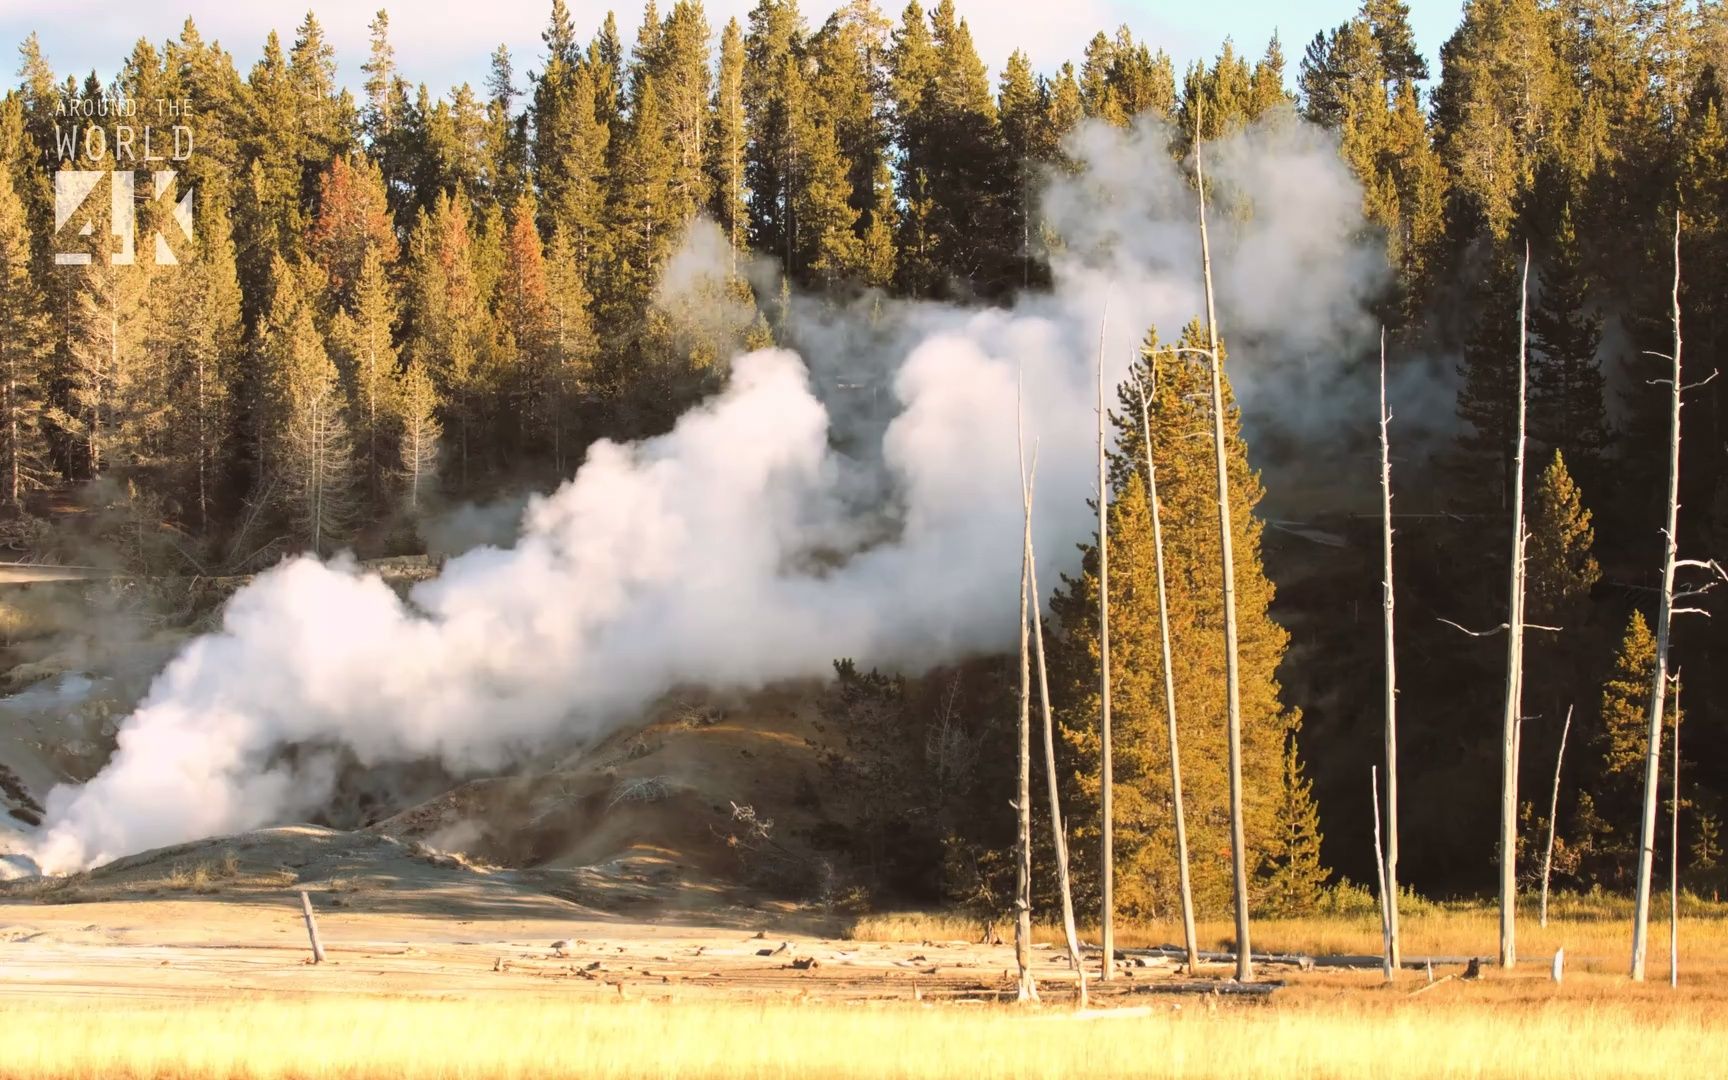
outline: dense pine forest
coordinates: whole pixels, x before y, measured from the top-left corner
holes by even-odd
[[[648,8],[633,43],[610,17],[584,41],[563,0],[553,0],[539,56],[494,52],[485,86],[434,91],[399,66],[380,10],[358,94],[343,86],[318,19],[231,53],[187,22],[174,40],[138,43],[112,82],[57,72],[32,36],[0,110],[0,495],[7,557],[98,563],[145,575],[249,574],[294,553],[446,554],[430,521],[454,508],[556,486],[596,441],[654,435],[726,384],[732,355],[789,341],[793,299],[933,298],[987,307],[1047,286],[1057,237],[1038,208],[1042,177],[1071,167],[1069,135],[1086,124],[1168,124],[1174,155],[1255,125],[1316,124],[1360,182],[1364,225],[1392,268],[1372,306],[1387,328],[1395,412],[1395,461],[1404,881],[1429,896],[1489,889],[1499,807],[1504,641],[1470,635],[1504,622],[1518,405],[1521,275],[1529,253],[1529,612],[1529,634],[1521,743],[1521,872],[1536,872],[1563,720],[1572,716],[1556,818],[1555,885],[1626,891],[1635,867],[1669,446],[1666,374],[1675,218],[1680,227],[1685,382],[1703,384],[1728,352],[1728,9],[1678,0],[1471,0],[1431,71],[1398,0],[1366,0],[1357,16],[1302,43],[1293,71],[1277,36],[1252,56],[1227,41],[1213,60],[1184,67],[1127,27],[1098,34],[1074,61],[1041,73],[1018,51],[993,77],[952,0],[891,15],[855,0],[816,25],[790,0],[761,0],[743,23],[711,26],[698,0]],[[1381,751],[1380,526],[1374,413],[1327,421],[1356,472],[1276,486],[1310,449],[1284,438],[1255,442],[1256,417],[1230,411],[1229,435],[1242,635],[1248,830],[1260,906],[1297,912],[1324,901],[1324,882],[1374,880],[1368,773]],[[1212,449],[1180,434],[1209,415],[1190,374],[1156,372],[1156,331],[1138,368],[1154,388],[1147,448],[1136,387],[1115,390],[1109,546],[1117,728],[1118,905],[1127,914],[1169,914],[1174,890],[1144,455],[1158,459],[1184,717],[1197,902],[1219,912],[1230,897],[1222,733]],[[1007,658],[986,658],[909,680],[841,664],[826,710],[855,751],[829,768],[876,799],[849,839],[894,890],[1000,905],[1010,879],[1013,675]],[[1704,894],[1721,887],[1728,772],[1728,618],[1678,620],[1670,669],[1681,672],[1680,875]],[[1054,583],[1052,680],[1076,837],[1096,827],[1096,538],[1074,577]],[[1687,391],[1678,545],[1693,558],[1728,552],[1728,378]],[[57,170],[175,169],[174,191],[137,190],[136,259],[108,260],[106,217],[56,205]],[[700,218],[709,256],[733,268],[706,303],[664,287]],[[196,150],[163,166],[121,151],[148,125],[163,156],[186,127]],[[1096,848],[1075,846],[1082,896],[1094,887]],[[99,245],[83,264],[57,259],[74,233]],[[173,199],[196,192],[191,228],[173,229]],[[1197,347],[1200,325],[1157,329]],[[1378,355],[1343,358],[1372,381]]]

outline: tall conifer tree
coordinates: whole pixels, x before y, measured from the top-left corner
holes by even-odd
[[[1218,915],[1228,910],[1232,892],[1224,716],[1224,655],[1216,630],[1222,617],[1215,472],[1209,444],[1209,373],[1169,353],[1150,332],[1135,368],[1153,392],[1148,404],[1162,513],[1169,610],[1196,909]],[[1170,779],[1153,539],[1146,498],[1140,399],[1131,380],[1119,389],[1119,409],[1112,414],[1119,448],[1111,463],[1110,550],[1112,706],[1115,741],[1117,905],[1125,917],[1165,918],[1178,909],[1174,829],[1166,809]],[[1260,562],[1262,523],[1254,513],[1263,491],[1248,461],[1239,418],[1227,388],[1227,433],[1240,648],[1245,827],[1257,892],[1278,876],[1276,859],[1295,851],[1282,841],[1286,829],[1306,830],[1307,823],[1281,820],[1281,807],[1298,803],[1285,787],[1285,754],[1298,714],[1282,705],[1276,670],[1290,636],[1269,616],[1273,587]],[[1062,733],[1076,753],[1074,822],[1080,839],[1076,854],[1094,852],[1098,796],[1097,562],[1095,541],[1082,547],[1082,574],[1065,580],[1050,604],[1064,630],[1056,678],[1067,688]],[[1196,324],[1188,326],[1179,344],[1188,349],[1206,348],[1205,330]],[[1097,888],[1096,856],[1089,867],[1080,859],[1083,892]],[[1290,880],[1313,881],[1305,871]]]
[[[45,358],[50,330],[43,293],[37,284],[25,206],[14,185],[7,155],[0,153],[0,501],[13,511],[19,510],[24,493],[45,481],[48,447],[41,424],[44,410]],[[0,148],[23,139],[22,111],[10,95],[0,103]]]

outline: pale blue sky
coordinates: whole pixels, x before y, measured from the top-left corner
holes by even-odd
[[[140,35],[158,43],[177,35],[185,15],[193,16],[205,37],[221,40],[245,73],[258,56],[266,32],[274,26],[287,40],[309,7],[315,11],[337,48],[343,79],[354,85],[366,53],[367,25],[378,6],[388,7],[399,64],[407,78],[443,90],[460,81],[481,82],[490,52],[501,42],[510,46],[519,70],[537,67],[550,0],[188,0],[118,5],[109,0],[0,0],[0,44],[9,56],[2,66],[10,82],[11,50],[31,31],[37,32],[58,72],[112,71]],[[1164,0],[1060,0],[1024,3],[957,0],[961,14],[968,19],[984,59],[995,72],[1015,46],[1025,48],[1041,70],[1078,57],[1091,33],[1126,23],[1140,37],[1172,54],[1180,64],[1213,53],[1227,34],[1249,55],[1257,55],[1275,29],[1281,34],[1292,69],[1313,32],[1339,24],[1356,10],[1359,0],[1221,0],[1181,3]],[[1413,19],[1421,48],[1433,59],[1459,19],[1462,0],[1412,0]],[[633,39],[641,3],[568,0],[580,31],[585,37],[614,6],[627,40]],[[730,16],[743,16],[755,0],[709,0],[705,5],[716,32]],[[805,13],[813,25],[835,7],[837,0],[803,0]],[[902,0],[881,0],[881,6],[897,18]]]

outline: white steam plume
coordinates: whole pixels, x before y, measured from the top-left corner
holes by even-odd
[[[1106,288],[1110,291],[1108,377],[1119,380],[1148,325],[1170,340],[1201,309],[1191,187],[1166,150],[1167,130],[1149,122],[1129,132],[1089,126],[1069,144],[1084,169],[1049,182],[1044,211],[1064,240],[1052,290],[1001,309],[890,301],[839,312],[808,299],[796,304],[791,331],[806,357],[775,349],[736,358],[727,388],[660,436],[634,444],[597,443],[572,481],[528,506],[514,547],[482,547],[455,558],[406,600],[347,560],[290,559],[243,588],[227,605],[220,630],[188,644],[122,726],[111,763],[87,785],[54,789],[35,854],[48,870],[63,871],[159,845],[272,823],[313,810],[330,794],[332,749],[344,748],[366,764],[433,758],[459,771],[495,769],[539,745],[605,729],[678,684],[744,689],[826,671],[835,656],[912,669],[1007,645],[1014,632],[1020,501],[1015,453],[1016,371],[1024,370],[1030,432],[1041,439],[1039,544],[1052,582],[1087,529],[1095,346]],[[1383,282],[1384,261],[1364,235],[1359,192],[1326,136],[1287,116],[1226,140],[1209,168],[1229,204],[1218,258],[1233,377],[1247,413],[1274,399],[1284,411],[1333,400],[1372,329],[1363,304]],[[892,398],[866,452],[836,450],[854,436],[859,380],[880,379]],[[701,235],[680,255],[679,276],[700,276]],[[1302,418],[1318,428],[1336,411]]]

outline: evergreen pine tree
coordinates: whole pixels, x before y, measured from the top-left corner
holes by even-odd
[[[1566,716],[1576,715],[1579,730],[1590,730],[1596,703],[1581,691],[1593,682],[1607,645],[1592,618],[1591,592],[1602,576],[1593,550],[1595,537],[1589,512],[1559,450],[1537,480],[1530,507],[1526,556],[1526,622],[1534,626],[1558,628],[1536,632],[1527,639],[1524,667],[1526,718],[1522,753],[1529,783],[1539,785],[1549,772],[1547,765],[1559,752],[1559,741]]]
[[[24,493],[45,481],[48,445],[42,428],[45,350],[50,332],[43,293],[36,282],[25,205],[16,192],[7,155],[0,154],[0,502],[13,511],[19,510]],[[10,128],[10,139],[23,140],[22,111],[11,96],[0,102],[0,128]],[[8,142],[8,134],[0,134],[0,146]]]
[[[1389,55],[1372,16],[1365,14],[1314,40],[1304,58],[1299,81],[1303,91],[1303,112],[1313,121],[1338,129],[1344,158],[1364,187],[1364,213],[1386,232],[1389,259],[1400,272],[1405,320],[1417,319],[1428,267],[1443,234],[1446,176],[1432,142],[1414,81],[1389,72]],[[1364,10],[1399,7],[1384,0],[1370,0]],[[1396,21],[1396,10],[1383,13]]]
[[[855,274],[874,284],[886,284],[892,277],[893,254],[892,239],[897,218],[892,185],[892,159],[888,118],[886,59],[890,24],[871,0],[851,0],[829,17],[807,43],[807,53],[814,70],[809,80],[813,123],[833,128],[836,147],[847,176],[849,206],[857,213],[853,229],[860,243]]]
[[[1638,817],[1643,784],[1648,734],[1650,687],[1655,672],[1655,640],[1641,611],[1633,610],[1612,671],[1602,687],[1599,725],[1593,741],[1597,755],[1591,775],[1584,785],[1593,795],[1588,845],[1592,857],[1586,875],[1618,889],[1629,885],[1636,865]],[[1663,726],[1670,727],[1676,720],[1671,693]]]
[[[1608,436],[1604,400],[1604,382],[1597,351],[1601,341],[1601,319],[1589,309],[1582,260],[1569,206],[1564,211],[1543,265],[1540,294],[1533,300],[1530,320],[1533,349],[1530,403],[1531,436],[1540,443],[1556,449],[1586,477],[1597,479]]]
[[[548,51],[544,69],[536,79],[532,111],[534,175],[540,189],[541,228],[546,235],[562,225],[572,242],[572,252],[591,291],[602,274],[607,255],[605,211],[605,185],[608,155],[612,137],[608,119],[615,113],[615,103],[602,113],[597,102],[610,101],[616,92],[615,73],[597,68],[592,60],[580,57],[564,0],[554,0],[551,24],[543,35]]]
[[[1519,278],[1518,266],[1507,256],[1496,257],[1473,297],[1478,318],[1465,345],[1457,414],[1469,427],[1458,439],[1463,455],[1458,475],[1469,500],[1509,509],[1517,432]]]
[[[747,138],[746,177],[750,198],[752,245],[758,249],[782,260],[787,273],[796,271],[798,228],[795,214],[803,149],[797,142],[796,118],[807,108],[807,89],[799,61],[803,42],[803,25],[794,0],[761,0],[749,14],[744,42],[746,56],[743,77],[743,95]]]
[[[612,133],[615,140],[623,108],[624,96],[624,51],[614,13],[609,10],[601,27],[590,41],[585,54],[585,62],[582,66],[588,77],[593,96],[593,117],[596,124]]]
[[[380,8],[369,25],[370,43],[369,58],[360,70],[366,76],[363,86],[365,101],[361,114],[363,128],[368,144],[377,153],[387,144],[397,125],[395,89],[398,78],[393,47],[389,40],[389,17],[386,10]]]
[[[652,75],[643,75],[641,100],[629,119],[611,179],[608,202],[611,237],[611,255],[606,288],[600,292],[611,320],[631,320],[648,302],[662,266],[682,232],[685,211],[673,192],[673,177],[676,157],[666,137],[660,98]]]
[[[306,206],[312,203],[319,166],[353,149],[359,126],[357,111],[347,91],[337,89],[335,51],[314,14],[309,11],[297,29],[295,40],[288,57],[288,77],[295,109],[290,121],[296,125],[300,134],[297,146],[300,176],[300,204]]]
[[[384,264],[394,263],[399,253],[381,169],[365,158],[352,162],[344,158],[334,159],[320,181],[319,211],[307,238],[307,254],[325,272],[331,292],[331,300],[340,307],[352,308],[354,295],[367,255],[376,253]]]
[[[1306,47],[1298,68],[1297,82],[1303,115],[1313,123],[1330,128],[1337,128],[1343,122],[1345,99],[1350,80],[1339,52],[1339,38],[1349,31],[1351,24],[1347,23],[1330,32],[1317,32]]]
[[[730,19],[722,33],[718,73],[714,94],[714,131],[710,143],[710,185],[713,215],[728,239],[735,273],[738,258],[746,251],[749,234],[747,190],[744,172],[746,160],[745,110],[743,97],[745,56],[742,33],[736,19]]]
[[[244,94],[246,89],[230,55],[215,42],[205,43],[191,19],[184,21],[179,39],[168,43],[165,59],[171,94],[197,103],[196,144],[191,159],[175,162],[181,191],[197,191],[199,203],[212,198],[224,202],[233,216],[238,183],[245,175],[241,153],[249,119]]]
[[[1433,102],[1439,149],[1449,171],[1459,207],[1459,223],[1469,236],[1478,222],[1497,243],[1510,235],[1519,200],[1531,188],[1542,161],[1561,150],[1558,139],[1572,105],[1573,87],[1563,76],[1555,44],[1559,34],[1554,9],[1535,0],[1480,0],[1465,7],[1463,23],[1441,49],[1442,78]]]
[[[1410,6],[1403,0],[1364,0],[1360,14],[1370,27],[1379,55],[1380,66],[1388,82],[1404,86],[1427,80],[1429,73],[1427,62],[1417,46],[1413,29],[1410,23]]]
[[[1404,295],[1404,320],[1412,323],[1422,311],[1436,253],[1444,235],[1447,182],[1443,166],[1433,146],[1427,120],[1414,84],[1406,82],[1395,91],[1396,99],[1386,125],[1386,153],[1382,160],[1398,205],[1395,223],[1389,226],[1389,257],[1399,273]]]
[[[150,366],[157,357],[147,346],[150,325],[148,269],[140,264],[112,266],[100,254],[78,272],[75,306],[70,319],[68,409],[55,411],[55,422],[77,440],[82,475],[95,476],[110,468],[140,465],[146,462],[148,442],[163,401],[162,388]]]
[[[276,285],[261,333],[258,351],[270,407],[263,458],[269,470],[269,489],[284,512],[294,542],[322,555],[348,536],[352,520],[352,451],[338,376],[315,321],[313,306],[304,285],[305,272],[278,258],[272,276]]]
[[[478,442],[486,411],[485,392],[497,343],[475,255],[475,238],[466,199],[442,195],[431,213],[423,213],[410,241],[407,299],[410,317],[409,354],[435,380],[445,412],[444,430],[455,429],[454,448],[460,482],[466,487],[484,447]]]
[[[937,257],[945,278],[981,295],[992,296],[1018,282],[1017,261],[1003,255],[1016,251],[1016,238],[1008,234],[1010,215],[1004,211],[1000,178],[1005,165],[999,122],[985,66],[978,56],[966,20],[958,17],[952,0],[940,0],[931,13],[932,39],[941,76],[927,89],[923,105],[928,113],[928,130],[942,151],[932,156],[928,174]]]
[[[806,149],[803,165],[803,181],[799,188],[796,213],[803,249],[799,262],[818,281],[830,288],[842,280],[859,280],[865,276],[864,248],[855,230],[859,215],[850,202],[852,191],[848,169],[833,128],[815,117],[804,117],[799,141]]]
[[[1251,119],[1257,119],[1291,103],[1291,99],[1285,88],[1285,62],[1280,38],[1274,33],[1261,59],[1255,63],[1250,80],[1248,114]]]
[[[888,56],[888,84],[892,107],[894,140],[900,151],[896,189],[902,201],[897,240],[898,259],[897,284],[908,293],[921,296],[935,291],[942,276],[934,223],[935,205],[932,177],[939,139],[932,127],[933,105],[925,104],[940,73],[940,62],[924,10],[917,0],[909,0],[898,27],[893,31]]]
[[[1575,630],[1586,609],[1590,592],[1602,575],[1592,550],[1594,538],[1590,512],[1585,508],[1562,454],[1558,449],[1537,483],[1530,519],[1530,536],[1527,549],[1528,617],[1532,622],[1564,625]]]
[[[710,190],[706,169],[712,124],[709,110],[711,83],[709,60],[709,26],[698,0],[676,0],[649,52],[638,63],[653,76],[663,130],[662,137],[669,143],[671,156],[667,185],[670,204],[668,217],[682,225],[709,204]]]
[[[395,378],[391,399],[395,414],[397,442],[397,475],[401,486],[403,508],[412,516],[422,512],[435,487],[442,431],[437,417],[440,405],[436,387],[423,366],[411,361]]]
[[[228,209],[220,201],[207,199],[197,221],[197,260],[163,276],[165,286],[177,286],[173,315],[175,330],[168,352],[169,434],[174,476],[182,493],[182,517],[209,532],[229,460],[230,429],[234,415],[232,391],[238,381],[243,349],[242,299]]]
[[[1150,332],[1134,369],[1152,390],[1149,405],[1163,519],[1168,601],[1195,904],[1199,911],[1226,911],[1232,891],[1223,699],[1224,665],[1214,461],[1207,439],[1210,374],[1167,351]],[[1117,870],[1116,897],[1120,913],[1163,918],[1178,904],[1173,826],[1167,809],[1169,773],[1152,529],[1147,505],[1138,392],[1127,383],[1119,391],[1120,412],[1112,417],[1120,449],[1112,459],[1110,523],[1111,643]],[[1274,590],[1260,562],[1262,524],[1253,512],[1263,491],[1248,461],[1238,413],[1232,402],[1226,424],[1239,624],[1245,826],[1255,880],[1263,885],[1280,842],[1284,755],[1297,715],[1282,705],[1276,672],[1289,636],[1268,614]],[[1082,547],[1082,574],[1066,579],[1050,603],[1063,631],[1053,678],[1064,691],[1060,719],[1064,738],[1075,753],[1074,810],[1078,882],[1094,888],[1098,790],[1097,675],[1098,670],[1096,541]],[[1204,348],[1204,330],[1191,323],[1180,342],[1186,348]]]
[[[483,188],[493,205],[512,205],[526,192],[529,182],[528,141],[528,114],[515,111],[515,99],[521,93],[516,85],[512,59],[507,47],[501,44],[493,54],[486,86],[487,96],[483,157],[485,163]]]
[[[568,461],[580,451],[574,436],[578,406],[594,383],[593,372],[599,349],[592,319],[590,298],[571,255],[572,246],[568,233],[563,228],[556,230],[548,247],[546,281],[550,396],[547,438],[554,468],[560,476],[568,473]]]
[[[546,262],[536,224],[536,210],[532,198],[524,195],[511,211],[502,278],[496,291],[501,327],[515,353],[501,390],[505,406],[500,417],[499,442],[513,447],[524,460],[541,450],[536,441],[549,430],[556,405],[551,333],[553,329]]]
[[[1226,39],[1215,62],[1209,67],[1199,61],[1191,65],[1185,77],[1179,117],[1179,130],[1190,139],[1195,129],[1195,111],[1197,103],[1203,102],[1203,115],[1199,129],[1202,139],[1213,140],[1229,135],[1252,118],[1253,97],[1252,72],[1245,59],[1235,51],[1233,43]]]
[[[1057,157],[1056,136],[1050,121],[1050,95],[1048,86],[1034,75],[1027,54],[1017,49],[1010,57],[1002,75],[998,92],[998,107],[1007,166],[1010,170],[1004,206],[1008,219],[1008,229],[1019,245],[1020,285],[1029,285],[1041,251],[1041,225],[1034,221],[1035,188],[1040,169]]]
[[[1176,91],[1173,65],[1168,55],[1161,50],[1154,55],[1144,43],[1135,41],[1128,27],[1124,25],[1117,29],[1108,75],[1108,80],[1118,106],[1131,119],[1149,111],[1166,118],[1176,114]]]
[[[340,309],[332,320],[330,339],[347,393],[347,414],[351,419],[357,477],[370,506],[381,509],[392,456],[389,397],[399,362],[393,339],[400,306],[380,250],[372,248],[366,252],[354,287],[353,314]]]
[[[1281,773],[1281,784],[1275,831],[1262,873],[1262,908],[1276,917],[1293,917],[1311,913],[1317,904],[1329,873],[1320,860],[1322,837],[1317,806],[1313,798],[1312,783],[1304,774],[1304,766],[1298,757],[1296,733],[1293,728],[1286,742]]]
[[[43,51],[38,33],[31,31],[18,48],[19,103],[22,107],[23,134],[28,136],[32,160],[20,162],[28,171],[47,172],[51,167],[54,144],[54,123],[62,90]],[[21,191],[19,198],[27,198]]]
[[[1082,95],[1071,63],[1065,63],[1052,83],[1051,87],[1048,117],[1050,130],[1058,143],[1080,123],[1084,115]]]
[[[271,270],[274,260],[294,254],[304,233],[305,215],[301,194],[303,149],[308,143],[300,125],[299,112],[305,103],[300,100],[278,36],[273,30],[267,37],[263,56],[250,72],[246,88],[250,119],[242,151],[250,163],[242,181],[234,216],[236,247],[240,255],[242,289],[249,299],[248,319],[254,321],[271,290]]]
[[[1116,64],[1116,44],[1100,30],[1088,43],[1085,49],[1078,82],[1081,94],[1081,101],[1087,117],[1115,126],[1126,126],[1131,117],[1121,101],[1111,76]]]

